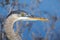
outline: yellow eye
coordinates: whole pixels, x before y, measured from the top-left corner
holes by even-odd
[[[25,16],[24,12],[19,12],[21,13],[17,15],[20,17],[24,17]]]
[[[21,15],[21,16],[25,16],[23,12]]]
[[[22,17],[26,16],[25,12],[22,12],[20,13]]]

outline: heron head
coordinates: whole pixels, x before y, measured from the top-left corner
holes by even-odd
[[[43,21],[48,19],[43,18],[31,17],[25,12],[23,11],[14,11],[10,13],[13,13],[9,16],[10,18],[15,20],[16,21],[21,20],[28,21],[26,20],[33,21],[40,20],[40,21],[44,20]]]

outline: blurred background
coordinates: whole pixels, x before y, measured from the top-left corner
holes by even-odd
[[[16,31],[17,30],[16,25],[20,31],[18,32],[22,39],[23,40],[60,40],[60,0],[0,0],[0,40],[9,40],[7,36],[6,35],[4,28],[4,23],[6,19],[6,18],[10,13],[11,11],[22,10],[26,12],[28,12],[26,13],[32,15],[36,17],[41,17],[49,19],[49,22],[37,21],[30,21],[32,22],[28,21],[18,21],[14,23],[14,31]]]

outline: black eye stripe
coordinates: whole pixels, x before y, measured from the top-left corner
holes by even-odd
[[[28,13],[22,10],[17,10],[15,11],[11,11],[6,18],[8,18],[10,15],[15,14],[20,14],[20,12],[23,12]]]
[[[8,14],[7,19],[10,15],[14,14],[19,14],[21,12],[15,11],[11,11],[11,13],[9,13],[9,16]]]

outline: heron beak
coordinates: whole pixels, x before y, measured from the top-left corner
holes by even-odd
[[[36,18],[28,17],[20,17],[15,20],[17,20],[28,21],[48,21],[48,19],[44,18],[38,18],[34,17]]]
[[[27,18],[30,20],[42,21],[48,21],[48,19],[46,18]]]

